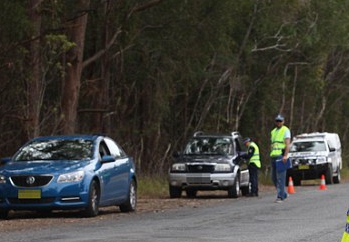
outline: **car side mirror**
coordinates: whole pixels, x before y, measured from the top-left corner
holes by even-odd
[[[332,148],[329,148],[330,153],[331,152],[334,152],[336,149],[331,147]]]
[[[115,158],[113,156],[109,155],[104,155],[102,158],[101,163],[105,163],[114,162],[115,160]]]

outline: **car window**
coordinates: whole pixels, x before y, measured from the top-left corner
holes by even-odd
[[[53,140],[40,140],[34,141],[22,147],[20,151],[15,155],[14,160],[17,161],[22,161],[45,160],[75,160],[92,159],[92,141],[88,140],[80,139],[69,140],[59,139],[55,139]]]
[[[234,146],[232,142],[232,139],[223,137],[196,137],[192,139],[191,139],[186,146],[184,152],[184,154],[191,155],[201,155],[199,154],[205,155],[209,154],[210,155],[220,155],[233,154],[234,152]]]
[[[245,152],[247,151],[247,147],[243,144],[243,141],[241,137],[239,137],[235,139],[235,141],[236,151],[240,152],[241,151],[245,151]]]
[[[106,155],[111,155],[110,150],[108,148],[107,144],[103,141],[101,141],[99,145],[99,154],[100,158],[101,158]]]
[[[110,151],[111,155],[112,155],[116,158],[121,158],[126,156],[125,152],[112,140],[108,138],[105,138],[104,140],[108,147]]]
[[[326,151],[326,146],[325,142],[321,141],[310,141],[308,142],[296,142],[292,143],[290,150],[291,152],[295,152],[318,151]]]

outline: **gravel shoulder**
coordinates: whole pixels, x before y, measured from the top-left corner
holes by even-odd
[[[25,211],[15,211],[17,212],[10,211],[8,220],[0,220],[0,234],[5,232],[14,231],[23,231],[36,228],[39,229],[45,229],[45,227],[50,227],[62,224],[89,223],[97,222],[103,220],[122,218],[126,216],[129,216],[133,213],[121,213],[118,207],[114,206],[100,208],[100,215],[92,218],[87,218],[81,217],[79,211],[55,211],[48,213]],[[194,208],[204,206],[210,206],[228,199],[225,191],[217,191],[215,192],[199,192],[197,198],[193,199],[189,199],[184,196],[180,199],[160,198],[139,198],[137,206],[136,214],[147,213],[155,213],[162,212],[169,209],[178,209],[184,207],[189,207]],[[270,192],[275,190],[272,186],[260,186],[260,196],[265,192]]]

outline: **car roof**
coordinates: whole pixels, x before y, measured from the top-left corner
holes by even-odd
[[[323,141],[323,142],[326,140],[320,137],[316,137],[314,138],[309,138],[295,139],[291,142],[296,143],[310,142],[319,141]]]
[[[95,140],[99,138],[100,137],[105,137],[105,135],[95,134],[75,134],[71,135],[61,135],[43,136],[37,137],[32,140],[38,141],[43,140],[41,141],[48,140],[53,140],[51,139],[60,140],[71,140],[80,139],[91,140]]]
[[[235,131],[231,133],[205,133],[201,131],[199,131],[194,133],[193,138],[202,137],[213,137],[211,138],[215,137],[218,138],[216,137],[220,137],[235,138],[240,137],[242,136],[238,133],[240,132]]]

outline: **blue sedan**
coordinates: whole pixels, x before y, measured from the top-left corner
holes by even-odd
[[[82,210],[83,214],[88,217],[98,216],[99,207],[117,205],[123,213],[136,210],[137,194],[137,182],[134,162],[115,141],[108,137],[101,135],[73,135],[71,136],[51,136],[34,138],[23,146],[10,158],[3,158],[0,168],[0,218],[6,219],[10,210],[27,210],[44,211],[74,209]]]

